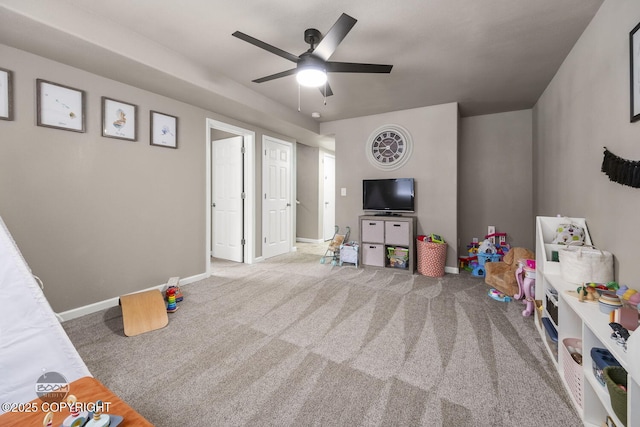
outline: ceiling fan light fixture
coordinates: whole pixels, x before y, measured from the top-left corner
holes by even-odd
[[[312,67],[307,67],[301,69],[297,71],[296,75],[296,79],[298,83],[302,86],[309,87],[319,87],[323,85],[327,82],[327,75],[324,70]]]

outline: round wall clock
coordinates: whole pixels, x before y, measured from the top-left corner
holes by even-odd
[[[386,125],[377,129],[371,134],[366,143],[366,151],[367,157],[371,164],[380,169],[385,170],[394,170],[399,168],[407,162],[412,152],[412,141],[410,135],[407,130],[397,125]]]

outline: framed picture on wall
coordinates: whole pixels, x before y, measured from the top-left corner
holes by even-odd
[[[12,75],[12,71],[6,69],[0,68],[0,120],[13,120],[13,96]]]
[[[640,30],[640,22],[630,33],[630,91],[631,123],[640,120]]]
[[[132,104],[116,100],[106,97],[102,97],[102,137],[122,139],[132,141],[137,141],[137,106]]]
[[[41,79],[37,79],[37,125],[47,127],[78,132],[85,132],[85,91],[66,86]]]
[[[178,117],[154,111],[150,111],[150,119],[151,127],[150,125],[151,135],[150,144],[153,145],[177,149],[178,141]]]

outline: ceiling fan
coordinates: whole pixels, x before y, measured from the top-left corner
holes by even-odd
[[[297,64],[295,68],[253,80],[257,84],[295,74],[299,85],[314,87],[319,87],[321,92],[326,96],[331,96],[333,93],[327,81],[327,72],[358,73],[390,73],[393,66],[389,65],[339,62],[333,62],[328,60],[358,20],[350,16],[343,13],[332,27],[324,36],[317,29],[311,28],[304,31],[304,39],[310,46],[307,51],[298,56],[292,54],[241,32],[237,31],[231,35]]]

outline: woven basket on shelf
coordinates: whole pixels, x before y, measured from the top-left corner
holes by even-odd
[[[584,373],[582,365],[577,363],[573,358],[568,348],[571,347],[576,348],[581,355],[582,353],[582,340],[575,338],[563,338],[562,353],[563,353],[562,357],[564,376],[566,382],[576,402],[581,409],[584,405],[583,398],[583,383]]]
[[[612,409],[621,422],[626,426],[627,422],[627,392],[619,387],[619,385],[623,385],[626,390],[627,384],[627,373],[624,368],[617,366],[606,366],[603,371],[603,375],[609,392]]]

